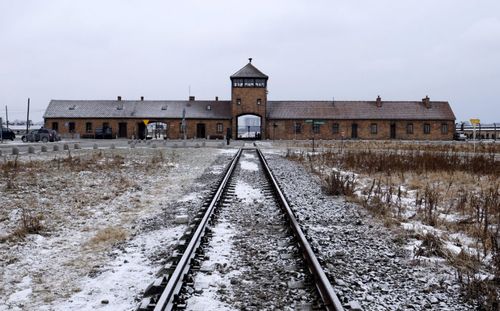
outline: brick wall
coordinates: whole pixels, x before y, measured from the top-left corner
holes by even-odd
[[[412,140],[452,140],[454,131],[454,120],[440,121],[422,121],[418,120],[406,121],[357,120],[325,120],[325,124],[319,126],[319,133],[314,134],[312,124],[306,123],[302,120],[267,120],[267,132],[270,139],[282,139],[286,140],[295,139],[310,139],[314,136],[318,139],[350,139],[352,134],[352,123],[357,124],[358,139],[391,139],[391,124],[395,125],[395,139]],[[300,133],[295,133],[294,128],[295,123],[301,124],[301,129]],[[424,131],[424,124],[430,124],[430,133],[425,135]],[[407,124],[413,124],[413,134],[407,133]],[[442,124],[446,124],[448,128],[447,133],[441,133]],[[338,124],[339,128],[338,132],[334,134],[333,127],[334,123]],[[376,133],[372,133],[372,124],[376,124]]]
[[[119,123],[126,123],[126,138],[138,137],[138,131],[143,121],[139,119],[45,119],[45,128],[53,128],[53,123],[57,123],[58,131],[62,136],[70,135],[69,127],[70,123],[74,123],[75,127],[74,133],[80,134],[80,137],[93,137],[96,127],[102,127],[105,122],[112,128],[112,133],[113,137],[117,137],[119,134]],[[231,127],[231,120],[192,119],[186,119],[187,138],[195,138],[197,134],[197,124],[205,124],[205,137],[211,136],[212,138],[217,136],[221,138],[225,136],[226,129]],[[180,125],[182,119],[165,119],[163,120],[154,120],[167,124],[167,137],[170,139],[178,139],[183,138]],[[91,123],[91,132],[86,131],[86,123]],[[217,132],[217,124],[222,124],[222,132]]]

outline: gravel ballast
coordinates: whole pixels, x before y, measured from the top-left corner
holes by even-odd
[[[386,228],[363,209],[355,204],[345,202],[343,198],[325,195],[318,180],[312,176],[300,165],[275,154],[266,154],[266,158],[274,174],[285,193],[316,253],[321,259],[323,267],[340,299],[345,305],[359,303],[364,310],[473,310],[473,307],[463,302],[460,296],[460,286],[455,277],[455,272],[450,267],[435,261],[431,263],[414,258],[399,241],[399,237]]]

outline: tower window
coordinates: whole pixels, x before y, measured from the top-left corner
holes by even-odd
[[[370,126],[371,134],[377,134],[378,130],[377,125],[376,123],[372,123]]]
[[[255,87],[266,87],[266,80],[264,79],[255,79]]]
[[[243,79],[234,79],[233,82],[233,87],[242,87],[244,86]]]
[[[237,105],[241,105],[241,99],[239,98],[236,100],[237,104]]]
[[[320,133],[320,124],[313,124],[312,127],[313,133],[318,134]]]
[[[261,99],[259,99],[261,98],[257,99],[257,105],[261,105]]]
[[[68,123],[69,131],[70,133],[74,133],[75,131],[75,122],[70,122]]]
[[[216,129],[217,133],[222,133],[223,131],[223,123],[217,123],[217,127]]]
[[[86,133],[91,133],[92,131],[92,123],[90,122],[86,122]]]
[[[254,79],[244,79],[244,86],[247,87],[253,87],[255,86],[255,82]]]

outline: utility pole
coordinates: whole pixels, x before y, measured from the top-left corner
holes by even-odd
[[[0,116],[0,142],[3,143],[3,128],[2,119]]]
[[[9,128],[8,113],[8,108],[6,104],[5,108],[6,112],[6,128]]]
[[[30,98],[28,98],[27,107],[27,116],[26,131],[26,135],[28,135],[29,129],[29,118],[30,102]]]

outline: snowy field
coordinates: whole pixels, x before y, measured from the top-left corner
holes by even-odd
[[[197,209],[208,188],[235,151],[231,150],[181,148],[176,149],[154,149],[77,150],[70,154],[62,152],[19,157],[16,165],[11,155],[9,165],[4,163],[0,186],[0,273],[0,310],[131,310],[137,306],[137,300],[173,247],[187,224],[175,224],[175,216],[189,215]]]
[[[75,151],[72,141],[69,151],[50,152],[30,154],[23,150],[18,158],[5,149],[0,162],[0,310],[132,310],[136,308],[143,291],[155,278],[155,274],[166,261],[185,230],[190,217],[197,211],[208,191],[236,151],[216,141],[211,148],[203,148],[199,142],[189,142],[184,149],[181,142],[168,142],[164,144],[142,143],[131,149],[126,141],[118,142],[115,150],[100,144],[94,151],[92,142]],[[336,290],[343,301],[359,303],[366,310],[470,310],[474,307],[462,301],[462,287],[450,262],[437,254],[416,254],[422,247],[422,237],[429,232],[441,239],[447,253],[457,256],[465,250],[480,251],[477,240],[455,227],[447,228],[443,224],[461,221],[460,214],[436,212],[437,225],[430,226],[421,216],[409,174],[405,177],[407,186],[395,178],[392,182],[403,186],[403,195],[397,201],[397,192],[391,192],[390,208],[401,207],[401,216],[380,218],[363,206],[375,177],[321,163],[292,161],[285,158],[292,142],[258,142],[264,150],[270,165],[284,190]],[[238,249],[233,242],[240,232],[227,225],[223,216],[206,265],[212,266],[232,261],[228,256]],[[336,170],[344,176],[355,174],[357,187],[349,199],[327,195],[317,170],[329,172]],[[250,182],[239,182],[234,185],[236,194],[243,206],[247,207],[261,200],[262,193]],[[238,309],[236,300],[230,305],[218,303],[220,296],[217,291],[205,290],[208,295],[193,297],[191,310],[205,310],[208,302],[213,301],[215,308]],[[250,177],[260,168],[254,159],[247,156],[241,159],[239,169]],[[480,270],[484,278],[492,277],[493,256],[485,256],[482,260],[491,267]],[[297,152],[312,155],[307,144],[297,147]],[[443,144],[434,144],[435,152],[442,152]],[[233,145],[252,147],[252,143],[239,142]],[[382,184],[381,188],[386,194],[389,184]],[[200,283],[212,282],[216,274]],[[487,180],[498,181],[498,175]]]

